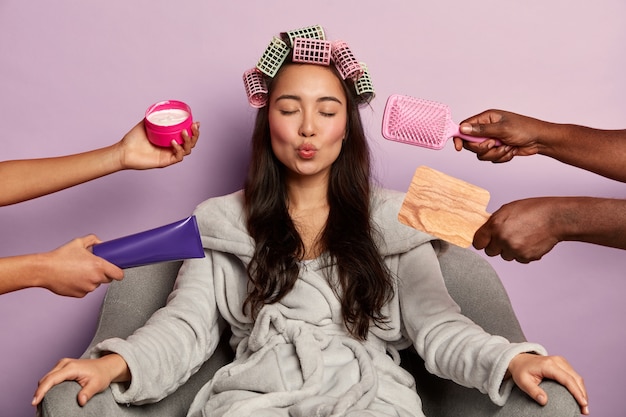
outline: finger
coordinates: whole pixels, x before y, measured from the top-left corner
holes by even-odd
[[[185,151],[182,145],[177,143],[176,140],[172,140],[171,143],[171,147],[173,151],[173,157],[176,162],[180,162],[184,158],[185,152]],[[183,144],[185,143],[184,140],[186,131],[184,129],[183,131]]]
[[[502,150],[502,154],[496,155],[490,159],[493,163],[503,163],[508,162],[514,158],[514,157],[517,153],[517,148],[506,145],[507,146],[501,146]]]
[[[536,382],[525,381],[518,385],[521,390],[525,392],[539,404],[545,406],[548,401],[548,397],[546,393]]]
[[[88,248],[96,244],[101,243],[101,241],[97,236],[93,234],[89,234],[81,238],[82,243],[85,248]]]
[[[514,156],[511,152],[512,147],[507,145],[503,146],[495,146],[490,148],[486,147],[482,147],[478,149],[476,153],[478,159],[482,161],[503,162],[510,160]],[[493,142],[489,140],[488,142]]]
[[[454,136],[453,140],[456,151],[461,151],[463,148],[463,141],[461,138],[455,137]]]
[[[80,406],[85,406],[90,399],[100,391],[93,383],[87,383],[79,392],[77,395],[77,399]]]
[[[485,224],[476,231],[474,235],[472,244],[477,250],[481,250],[488,246],[491,240],[491,235],[487,228]]]
[[[67,358],[63,358],[59,360],[55,365],[44,377],[44,379],[47,375],[59,370],[64,367],[70,362],[73,360],[68,358]]]
[[[484,154],[490,150],[495,144],[495,142],[491,140],[485,140],[481,142],[477,142],[465,140],[460,139],[462,140],[462,146],[466,149],[477,154]]]
[[[495,243],[492,239],[487,246],[483,249],[488,256],[493,257],[500,255],[502,252],[502,248],[496,243]]]
[[[587,393],[583,378],[578,374],[564,358],[556,357],[557,366],[549,369],[544,372],[545,377],[555,380],[567,388],[581,407],[581,410],[588,406],[588,400]]]
[[[109,282],[111,282],[111,280],[115,280],[120,281],[124,278],[124,271],[120,268],[113,264],[108,262],[106,262],[105,266],[105,270],[104,272],[107,278],[109,278]]]
[[[199,130],[200,123],[198,122],[194,122],[191,126],[191,136],[189,139],[188,146],[186,146],[186,148],[187,154],[191,153],[192,148],[194,148],[199,138],[200,133]]]
[[[123,279],[124,275],[124,271],[116,265],[108,261],[107,259],[92,254],[90,255],[96,258],[94,261],[96,270],[93,272],[99,275],[104,275],[104,279],[99,277],[98,281],[98,285],[104,283],[109,283],[113,280],[119,280]]]
[[[56,367],[42,378],[39,382],[32,401],[32,405],[36,405],[40,403],[48,391],[53,387],[64,381],[73,379],[70,375],[66,375],[67,372],[62,371],[65,369],[65,364],[59,363]]]
[[[183,130],[182,133],[183,140],[182,147],[184,151],[184,155],[189,155],[191,152],[193,146],[192,141],[192,139],[187,131],[188,130]]]
[[[192,146],[193,148],[196,144],[199,138],[200,132],[200,122],[196,122],[192,124],[192,136],[191,140],[192,142]]]
[[[511,251],[506,250],[502,250],[500,254],[501,258],[506,261],[511,261],[517,258],[516,257]]]
[[[583,386],[579,385],[575,378],[568,374],[566,378],[561,379],[557,377],[551,378],[555,380],[565,386],[575,399],[579,405],[583,414],[588,414],[588,399],[586,391],[583,384]]]

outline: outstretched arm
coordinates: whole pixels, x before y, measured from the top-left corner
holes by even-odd
[[[193,123],[191,137],[184,132],[182,145],[173,142],[171,148],[162,148],[154,146],[148,141],[144,128],[144,123],[142,120],[134,127],[117,143],[107,147],[73,155],[49,158],[7,161],[0,162],[0,206],[5,206],[45,195],[95,179],[124,169],[145,169],[166,167],[181,161],[185,155],[190,154],[199,137],[199,123]]]
[[[626,200],[588,197],[540,197],[514,201],[503,206],[492,214],[488,221],[477,230],[474,236],[473,244],[476,249],[484,249],[488,256],[500,256],[507,261],[514,260],[524,263],[538,260],[561,241],[578,241],[622,249],[626,249]]]
[[[46,253],[25,255],[4,258],[0,258],[0,294],[33,287],[45,288],[59,295],[81,297],[94,290],[104,283],[122,279],[124,274],[121,269],[103,259],[92,254],[90,250],[91,246],[100,242],[94,234],[85,237],[76,239],[52,251]]]
[[[460,151],[463,147],[476,153],[479,159],[494,162],[506,162],[517,156],[540,154],[548,156],[567,164],[581,168],[615,180],[626,182],[626,130],[604,130],[571,124],[556,124],[501,110],[488,110],[462,121],[460,129],[463,134],[500,140],[503,145],[495,147],[495,141],[488,140],[478,143],[464,141],[460,138],[455,138],[455,148]]]

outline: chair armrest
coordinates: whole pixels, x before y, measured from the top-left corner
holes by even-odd
[[[191,403],[196,394],[205,383],[209,381],[217,370],[233,360],[233,353],[228,342],[230,331],[225,331],[215,352],[189,380],[176,391],[157,403],[138,406],[130,406],[116,403],[110,389],[96,395],[83,407],[77,404],[77,395],[80,389],[79,384],[73,381],[66,381],[52,388],[44,398],[39,409],[41,417],[130,417],[139,416],[162,417],[182,417],[186,416]]]
[[[448,292],[460,307],[463,314],[471,319],[489,333],[502,336],[513,342],[522,342],[526,340],[507,293],[500,278],[489,262],[472,250],[450,245],[448,249],[439,256],[439,260],[442,272]]]
[[[567,417],[580,416],[580,410],[574,398],[565,387],[553,381],[544,381],[541,386],[546,390],[549,400],[547,405],[542,407],[515,386],[505,406],[500,407],[492,403],[488,396],[475,389],[466,388],[451,381],[440,378],[426,371],[423,361],[412,348],[401,352],[402,365],[415,376],[418,393],[422,399],[424,412],[426,416],[451,417],[455,416],[474,417],[508,416],[515,417],[535,416],[540,417]],[[489,333],[502,336],[513,342],[522,342],[526,339],[512,306],[508,295],[499,277],[489,262],[475,252],[451,244],[448,249],[440,255],[439,260],[448,292],[461,308],[462,313],[474,321]]]
[[[548,402],[546,406],[541,406],[518,388],[514,387],[505,405],[501,407],[493,403],[488,396],[475,389],[464,387],[451,381],[437,377],[426,370],[423,361],[413,349],[407,349],[401,352],[401,358],[402,366],[414,375],[418,392],[422,400],[423,411],[426,416],[451,417],[580,417],[580,409],[574,398],[565,387],[558,383],[550,380],[542,381],[541,386],[548,394]]]
[[[110,389],[96,395],[83,407],[78,405],[77,396],[80,389],[79,384],[73,381],[64,382],[56,386],[47,393],[38,410],[38,414],[43,417],[130,417],[135,416],[168,417],[185,416],[192,401],[198,391],[213,375],[216,370],[232,360],[234,355],[228,343],[230,332],[226,330],[213,356],[179,389],[158,403],[139,406],[128,406],[116,403]],[[181,262],[169,262],[127,269],[123,280],[111,283],[104,298],[95,334],[89,346],[81,357],[86,357],[90,348],[101,341],[111,337],[126,338],[136,329],[144,324],[154,311],[165,305],[167,298],[173,287]]]
[[[172,290],[182,262],[178,261],[148,265],[140,267],[126,269],[124,279],[120,281],[114,281],[110,284],[104,297],[95,333],[93,338],[86,352],[94,345],[104,340],[112,337],[127,338],[137,329],[143,326],[154,312],[165,305],[168,297]]]

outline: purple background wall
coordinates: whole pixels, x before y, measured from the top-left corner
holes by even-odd
[[[624,128],[626,102],[625,3],[620,0],[526,1],[513,4],[493,0],[425,2],[360,0],[339,2],[324,0],[302,5],[292,1],[162,1],[149,0],[93,2],[72,1],[36,2],[5,0],[0,2],[0,160],[32,158],[75,153],[114,143],[141,118],[146,106],[161,99],[180,99],[189,103],[202,126],[200,143],[182,164],[161,170],[119,173],[59,193],[13,206],[0,208],[0,257],[53,249],[77,236],[93,233],[106,240],[165,224],[187,216],[201,200],[239,189],[248,155],[248,139],[254,114],[247,104],[241,80],[243,70],[252,67],[275,33],[313,24],[323,24],[330,39],[346,39],[359,59],[369,64],[378,97],[363,114],[376,158],[377,178],[386,186],[406,191],[416,166],[425,164],[490,190],[489,212],[514,199],[544,195],[591,195],[625,198],[625,184],[613,182],[542,157],[519,159],[504,165],[480,164],[471,153],[456,154],[450,142],[444,150],[433,151],[383,140],[379,130],[386,97],[395,92],[449,103],[456,121],[493,106],[559,122],[574,122],[602,128]],[[622,406],[625,333],[621,319],[626,315],[626,252],[577,243],[562,243],[541,261],[526,266],[489,258],[505,283],[528,338],[543,343],[552,353],[566,356],[587,380],[593,416],[613,416]],[[0,296],[0,415],[15,417],[35,415],[29,404],[39,378],[62,357],[80,355],[92,336],[105,287],[81,299],[62,298],[38,288]]]

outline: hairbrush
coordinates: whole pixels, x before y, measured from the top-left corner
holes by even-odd
[[[450,137],[459,137],[465,140],[475,142],[481,142],[488,139],[471,136],[460,133],[458,124],[452,121],[449,106],[433,101],[395,94],[389,97],[386,103],[383,118],[382,134],[385,139],[438,150],[443,148]]]

